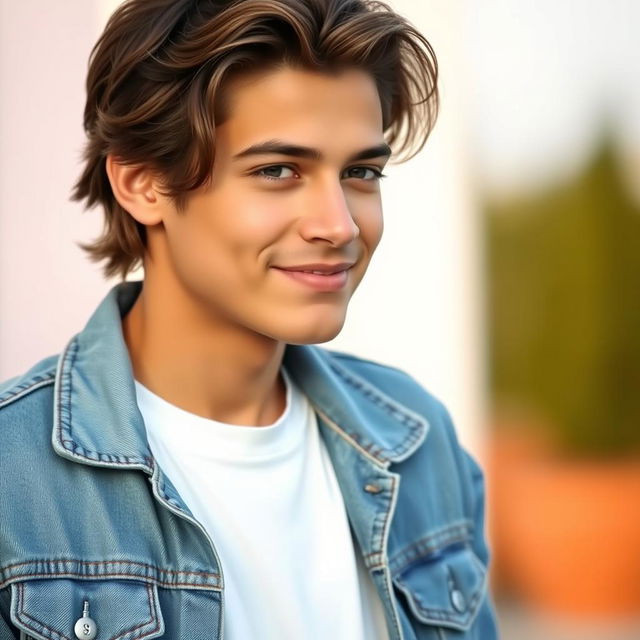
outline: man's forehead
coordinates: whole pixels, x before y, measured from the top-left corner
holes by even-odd
[[[226,140],[226,155],[233,156],[233,160],[241,160],[251,156],[280,154],[321,161],[331,149],[354,160],[390,156],[392,151],[384,141],[382,126],[382,112],[379,95],[373,78],[364,71],[354,70],[330,74],[322,72],[283,68],[263,75],[241,78],[227,87],[226,106],[226,118],[217,128]]]

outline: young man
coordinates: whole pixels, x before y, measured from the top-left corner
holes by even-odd
[[[142,261],[145,280],[118,283],[64,350],[0,386],[0,638],[80,639],[253,639],[412,640],[497,637],[488,584],[482,471],[458,443],[445,407],[402,371],[313,345],[331,340],[341,330],[350,298],[363,277],[383,231],[379,181],[393,144],[404,150],[421,148],[433,124],[437,105],[435,57],[426,39],[386,5],[357,0],[128,0],[113,14],[91,56],[85,122],[88,139],[85,167],[74,196],[103,207],[106,217],[104,236],[86,248],[94,260],[106,260],[105,275],[124,275]]]

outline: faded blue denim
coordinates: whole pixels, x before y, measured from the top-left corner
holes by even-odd
[[[95,640],[182,639],[223,640],[224,580],[214,545],[152,457],[137,404],[131,365],[120,322],[139,294],[141,281],[116,284],[81,331],[59,355],[47,357],[24,374],[0,384],[0,638],[75,639],[73,628],[86,600],[99,630]],[[320,431],[333,462],[355,538],[383,602],[390,640],[492,640],[498,635],[487,579],[488,552],[484,531],[484,476],[474,460],[459,444],[445,407],[404,372],[316,346],[288,346],[283,363],[317,411]]]

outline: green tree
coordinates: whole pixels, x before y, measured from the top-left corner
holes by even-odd
[[[613,142],[606,134],[588,167],[571,182],[549,191],[500,203],[488,201],[485,209],[489,276],[489,310],[491,377],[495,403],[516,402],[540,411],[553,427],[552,435],[563,453],[578,456],[608,456],[640,453],[640,209],[623,185]]]

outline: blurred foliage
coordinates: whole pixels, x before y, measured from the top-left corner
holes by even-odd
[[[490,346],[492,388],[496,404],[507,403],[532,408],[551,425],[550,434],[562,453],[578,457],[618,456],[640,454],[640,210],[624,186],[612,140],[606,134],[587,168],[570,182],[546,192],[503,202],[486,203],[486,225],[489,278]]]

